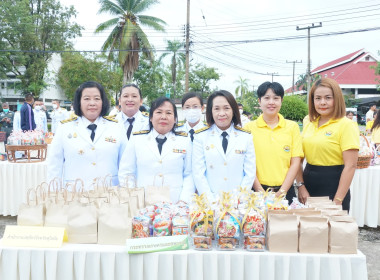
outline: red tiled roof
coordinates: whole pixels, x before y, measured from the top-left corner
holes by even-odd
[[[302,85],[298,87],[296,86],[298,85],[294,85],[294,92],[304,91],[303,86],[304,85]],[[286,88],[285,93],[292,93],[292,87],[291,87],[287,89]]]
[[[316,72],[318,72],[326,68],[329,68],[335,66],[333,65],[338,65],[342,63],[351,61],[353,59],[359,55],[363,53],[364,53],[364,49],[360,49],[362,50],[359,50],[350,54],[346,55],[342,57],[327,63],[320,66],[311,71],[312,74]]]

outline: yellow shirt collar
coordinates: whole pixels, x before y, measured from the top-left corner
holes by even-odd
[[[332,123],[338,122],[341,119],[333,119],[331,118],[327,121],[329,122],[327,122],[318,128],[321,128],[328,125]],[[320,119],[320,115],[314,122],[312,122],[317,129],[318,127],[318,123]]]
[[[257,122],[258,127],[268,127],[270,128],[264,120],[263,118],[263,114],[262,114],[258,117]],[[284,117],[279,113],[278,112],[279,121],[276,127],[284,127],[286,123]]]

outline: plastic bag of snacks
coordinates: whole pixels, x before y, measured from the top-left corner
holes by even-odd
[[[242,220],[242,227],[244,242],[244,249],[251,251],[264,251],[265,247],[266,220],[266,218],[262,206],[261,209],[257,207],[255,202],[259,199],[255,194],[252,194],[249,200],[248,209],[242,212],[244,216]],[[260,203],[256,203],[259,207]]]
[[[190,223],[192,242],[193,248],[197,250],[212,250],[213,228],[213,211],[212,211],[205,195],[205,193],[199,196],[195,194],[193,203],[194,202],[190,211]]]
[[[238,206],[237,206],[239,210],[242,209],[247,209],[249,203],[250,197],[252,194],[253,193],[251,189],[242,187],[239,187],[236,195],[237,199]]]
[[[154,220],[153,221],[153,235],[154,237],[163,236],[171,236],[172,232],[172,224],[171,217],[167,215],[156,215]]]
[[[274,192],[266,192],[266,196],[265,203],[267,209],[270,210],[288,210],[288,202],[286,198],[285,199],[285,194],[281,194],[280,196],[276,197]]]
[[[132,219],[132,238],[145,238],[150,236],[150,228],[151,220],[149,217],[145,216],[137,216]]]
[[[230,193],[223,192],[219,202],[219,210],[215,216],[216,219],[215,230],[217,242],[217,248],[220,250],[234,250],[239,247],[240,236],[241,230],[241,224],[239,219],[238,212],[233,206],[234,202]]]

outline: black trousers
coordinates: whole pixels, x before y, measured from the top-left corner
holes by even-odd
[[[343,171],[344,165],[330,166],[318,166],[307,164],[304,170],[303,178],[306,188],[311,196],[329,196],[330,199],[333,200],[337,191],[342,171]],[[342,208],[349,211],[350,205],[350,191],[348,191],[342,203]]]
[[[293,186],[291,186],[291,187],[288,191],[286,195],[286,199],[288,200],[289,206],[293,201],[293,197],[296,197],[296,194]],[[282,187],[280,186],[272,186],[262,185],[262,186],[265,191],[269,188],[270,188],[275,192],[276,192]]]

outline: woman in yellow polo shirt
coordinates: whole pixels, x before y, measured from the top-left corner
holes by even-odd
[[[337,204],[342,204],[344,210],[349,210],[350,200],[350,194],[349,189],[356,167],[359,145],[359,136],[355,127],[352,121],[345,117],[345,105],[343,95],[339,86],[335,80],[327,78],[322,78],[315,83],[311,89],[309,96],[309,113],[310,123],[307,124],[302,133],[304,153],[307,161],[307,165],[302,173],[302,168],[297,176],[297,180],[300,186],[298,190],[298,197],[301,202],[306,202],[308,196],[328,196]]]
[[[371,132],[372,134],[372,129],[374,122],[374,120],[375,120],[378,113],[376,110],[373,114],[373,118],[374,118],[373,120],[369,121],[367,121],[366,126],[366,132],[370,134]]]
[[[371,129],[372,134],[371,137],[371,141],[377,145],[375,146],[379,146],[380,144],[380,115],[378,112],[375,118],[373,125]]]
[[[286,197],[290,204],[296,195],[292,186],[300,165],[301,157],[303,157],[302,142],[298,124],[293,121],[287,120],[279,113],[281,107],[284,94],[284,90],[280,83],[274,82],[265,82],[259,86],[257,92],[262,113],[257,120],[250,122],[243,127],[253,135],[253,140],[256,153],[256,178],[254,182],[254,191],[263,191],[269,188],[276,192],[277,196],[286,192]]]

